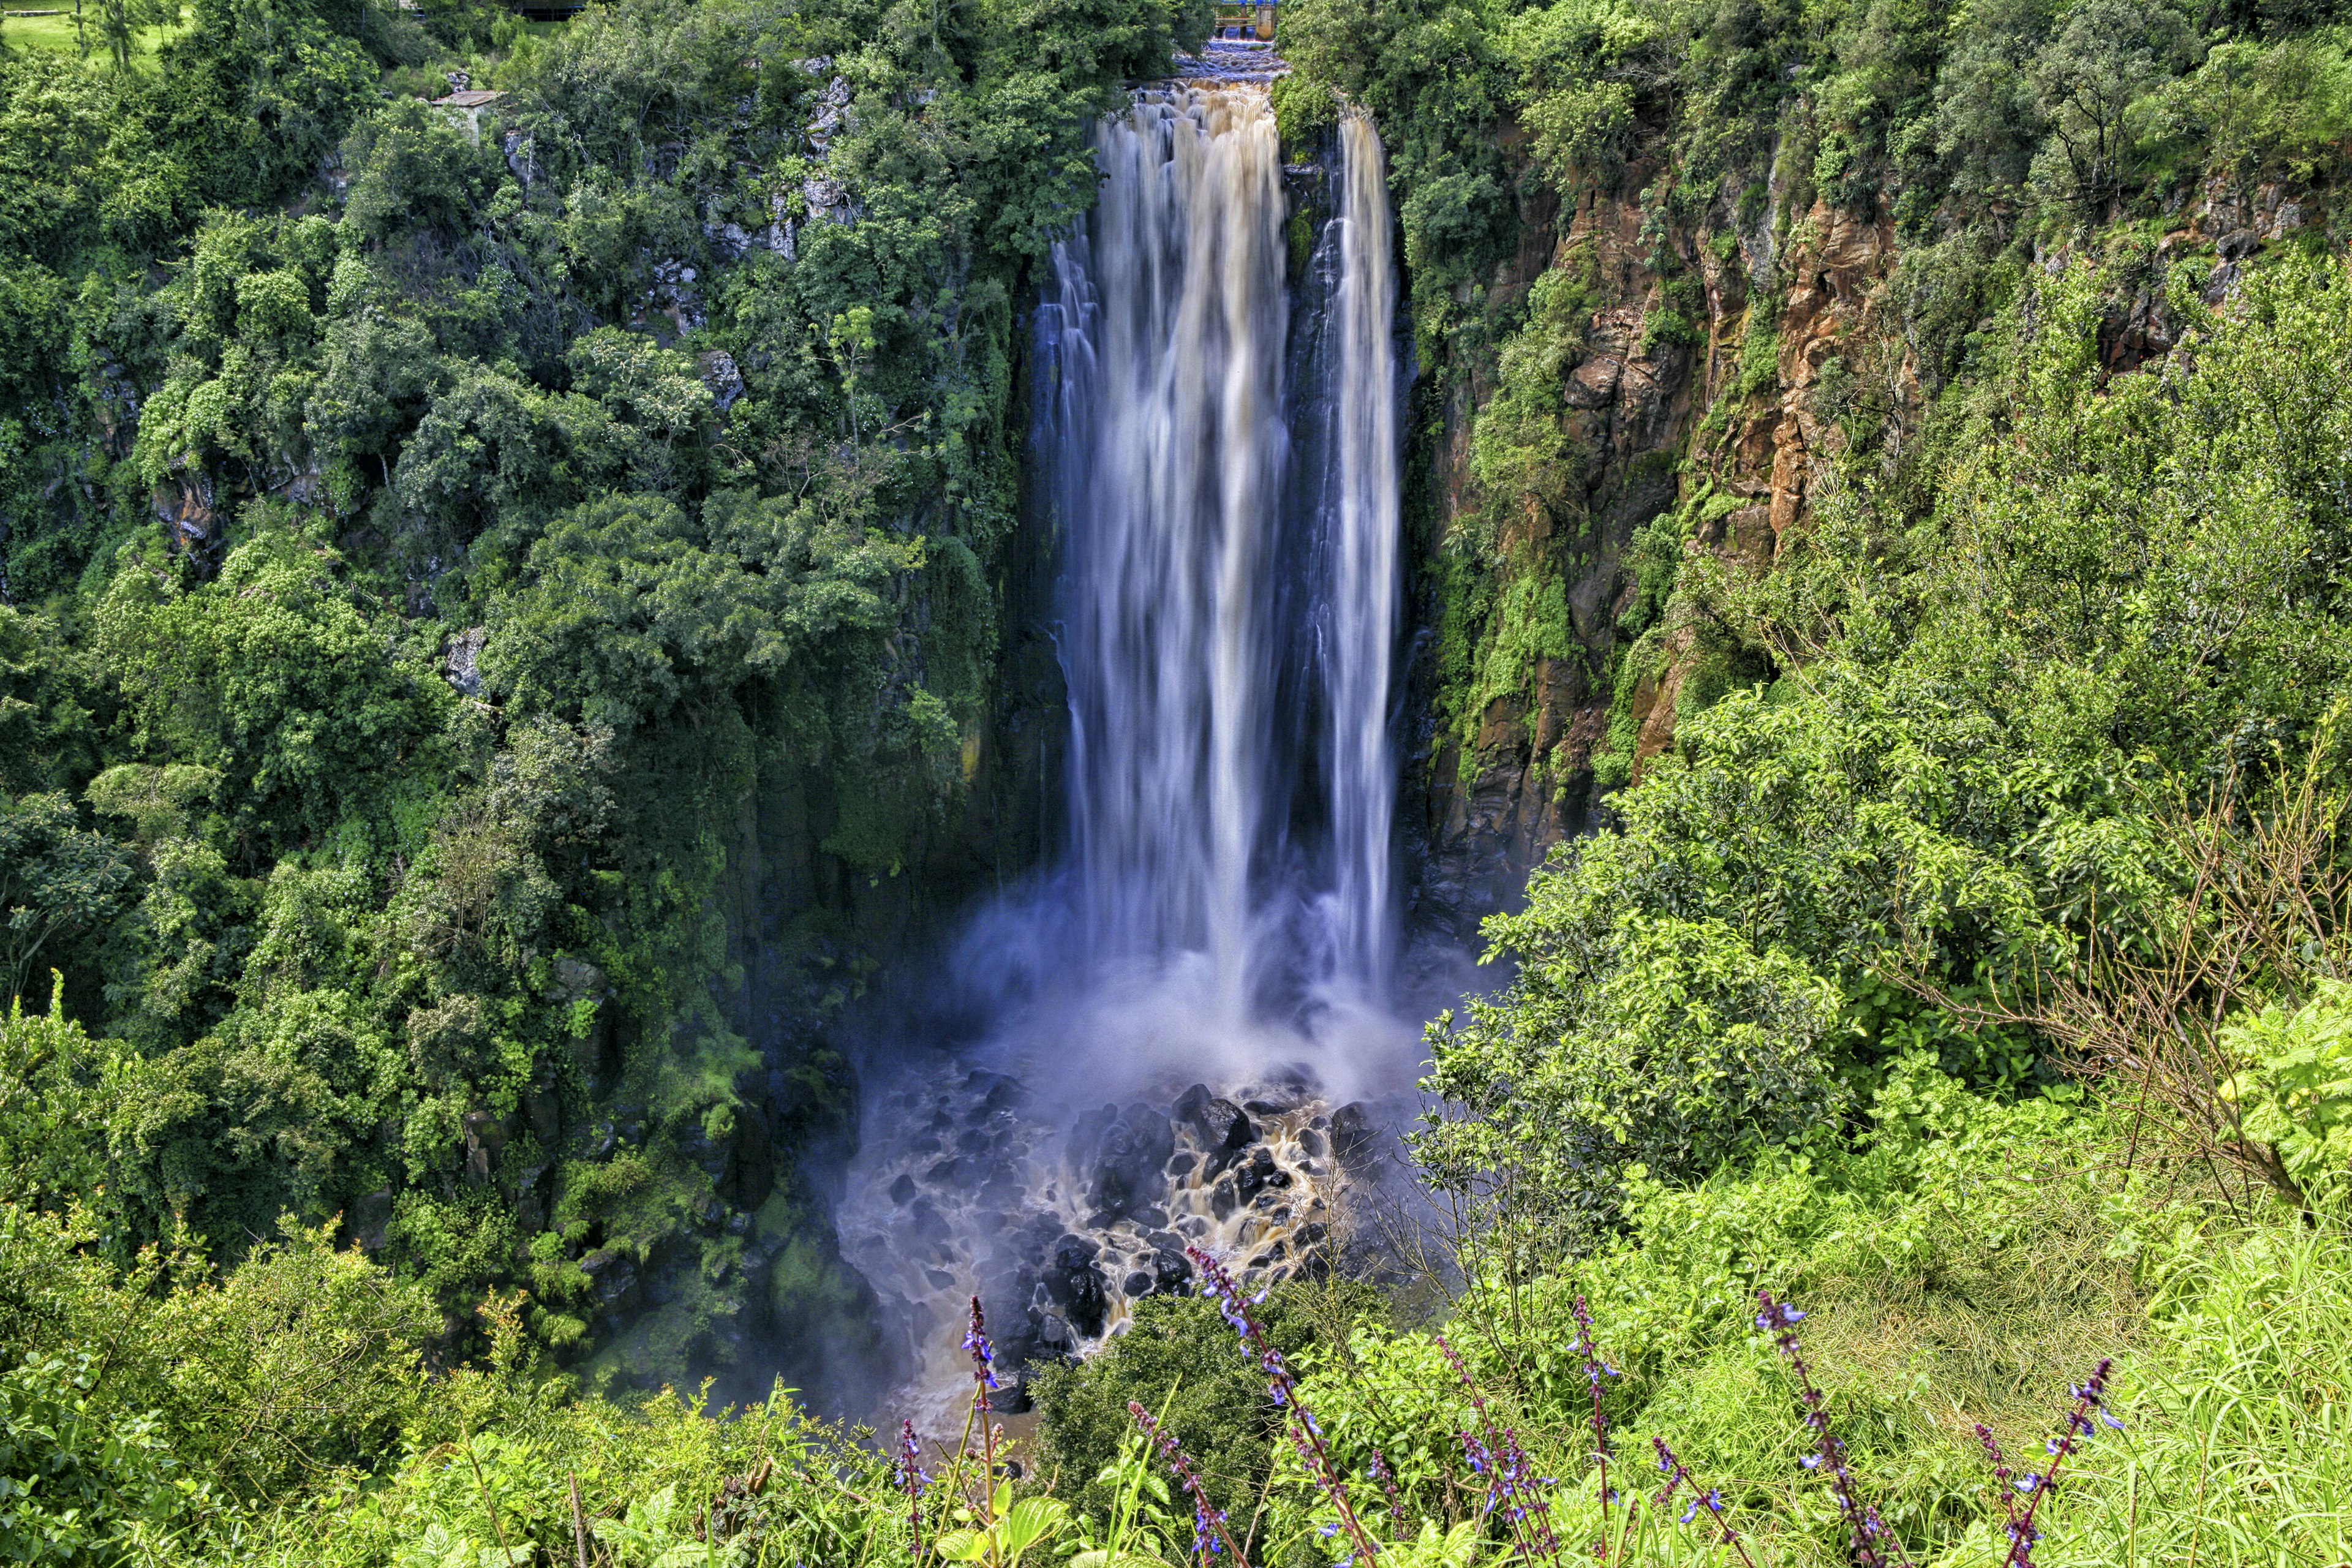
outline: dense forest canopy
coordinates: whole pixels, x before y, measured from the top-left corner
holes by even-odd
[[[121,1047],[129,1107],[110,1127],[119,1246],[171,1240],[230,1260],[290,1214],[313,1226],[338,1215],[461,1314],[488,1287],[529,1284],[533,1334],[568,1344],[594,1310],[585,1254],[682,1244],[695,1293],[725,1273],[770,1191],[744,1176],[732,1226],[711,1209],[752,1029],[796,1026],[746,1016],[715,900],[744,801],[786,780],[816,795],[825,851],[858,876],[894,873],[962,786],[996,649],[994,593],[1016,500],[1015,301],[1026,268],[1093,194],[1086,125],[1202,21],[1157,9],[644,5],[524,36],[503,9],[261,6],[198,7],[143,74],[26,49],[5,63],[5,457],[11,979],[37,1005],[59,974],[62,1008]],[[472,127],[403,89],[494,37],[495,116]],[[795,1016],[839,999],[837,936],[812,911]],[[786,1114],[822,1121],[841,1085],[812,1047]],[[738,1304],[722,1292],[679,1313],[668,1351]]]
[[[1532,790],[1582,815],[1486,932],[1493,982],[1434,1024],[1412,1168],[1451,1225],[1381,1278],[1149,1301],[1096,1360],[1011,1373],[1039,1411],[1016,1474],[929,1432],[911,1455],[775,1395],[722,1417],[707,1386],[763,1339],[796,1376],[870,1363],[875,1331],[801,1158],[851,1126],[852,1079],[825,1027],[1013,827],[991,794],[1055,694],[1015,622],[1047,551],[1024,526],[1031,311],[1045,257],[1096,197],[1088,128],[1212,28],[1200,0],[625,0],[546,23],[485,1],[91,0],[88,15],[0,17],[0,958],[14,1003],[0,1037],[0,1556],[68,1564],[1044,1562],[1467,1564],[1538,1559],[1964,1563],[2341,1558],[2352,1504],[2352,289],[2342,183],[2352,125],[2352,17],[2318,0],[2189,5],[2098,0],[1288,0],[1273,94],[1287,159],[1315,161],[1341,113],[1369,112],[1386,144],[1417,365],[1408,461],[1418,787],[1472,792],[1481,756],[1521,745]],[[1600,423],[1633,365],[1679,387],[1633,461]],[[1571,684],[1590,722],[1544,728]]]

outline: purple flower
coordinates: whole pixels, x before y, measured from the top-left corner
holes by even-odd
[[[1128,1406],[1131,1417],[1159,1452],[1191,1499],[1194,1507],[1195,1555],[1204,1560],[1230,1548],[1236,1568],[1247,1568],[1237,1548],[1233,1548],[1224,1513],[1213,1507],[1198,1475],[1174,1438],[1140,1403],[1130,1400]]]
[[[2004,1490],[2011,1546],[2002,1568],[2032,1568],[2032,1551],[2041,1536],[2032,1525],[2041,1502],[2055,1489],[2059,1471],[2083,1441],[2096,1434],[2092,1414],[2095,1411],[2101,1423],[2118,1430],[2122,1425],[2104,1406],[2112,1360],[2103,1357],[2084,1384],[2068,1386],[2074,1404],[2062,1424],[2062,1436],[2044,1440],[2045,1450],[2053,1458],[2048,1473],[2029,1473],[2011,1484],[2015,1493],[2028,1500],[2021,1513],[2014,1498]],[[2010,1470],[1989,1430],[1979,1426],[1979,1438],[1993,1461],[1996,1482],[2009,1480]]]
[[[1002,1386],[992,1371],[993,1349],[986,1335],[982,1304],[978,1295],[971,1298],[970,1326],[962,1341],[962,1347],[970,1355],[973,1363],[975,1381],[986,1390],[997,1390]]]
[[[1814,1384],[1792,1326],[1806,1315],[1785,1301],[1776,1301],[1769,1290],[1759,1289],[1758,1328],[1774,1335],[1775,1344],[1796,1376],[1801,1424],[1815,1436],[1815,1452],[1800,1459],[1805,1468],[1827,1468],[1830,1492],[1848,1527],[1851,1553],[1858,1568],[1885,1568],[1886,1560],[1876,1542],[1891,1536],[1873,1508],[1863,1505],[1855,1496],[1843,1443],[1832,1431],[1819,1387]],[[1894,1553],[1899,1562],[1902,1555],[1898,1546]]]
[[[908,1510],[908,1519],[917,1557],[921,1556],[920,1498],[929,1478],[919,1469],[919,1445],[910,1420],[902,1420],[899,1448],[894,1467],[897,1483],[907,1496]]]
[[[1350,1561],[1359,1558],[1370,1568],[1377,1563],[1377,1551],[1353,1509],[1345,1481],[1333,1462],[1321,1429],[1299,1395],[1297,1377],[1256,1321],[1230,1271],[1217,1258],[1198,1247],[1186,1247],[1202,1282],[1202,1293],[1216,1300],[1221,1314],[1235,1331],[1244,1359],[1255,1363],[1266,1377],[1269,1398],[1287,1414],[1286,1432],[1317,1484],[1333,1506],[1355,1550]]]
[[[1731,1545],[1747,1568],[1755,1566],[1738,1535],[1724,1519],[1723,1495],[1718,1488],[1697,1493],[1694,1481],[1694,1495],[1679,1521],[1688,1525],[1702,1506],[1709,1511],[1720,1531],[1720,1543]],[[1653,1500],[1664,1508],[1678,1488],[1690,1478],[1687,1469],[1663,1438],[1654,1436],[1653,1442],[1660,1469],[1669,1475],[1667,1485]]]

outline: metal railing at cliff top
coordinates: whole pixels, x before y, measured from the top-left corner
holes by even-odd
[[[1218,37],[1240,37],[1269,41],[1275,37],[1276,5],[1269,3],[1221,3],[1213,6]]]

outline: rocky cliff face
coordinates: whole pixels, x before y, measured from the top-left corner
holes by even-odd
[[[1524,506],[1503,521],[1486,554],[1497,588],[1484,636],[1497,637],[1514,578],[1551,573],[1562,583],[1570,646],[1546,649],[1519,689],[1490,697],[1460,730],[1428,740],[1423,911],[1463,923],[1516,900],[1527,875],[1553,844],[1584,830],[1599,805],[1596,761],[1607,784],[1622,782],[1669,743],[1695,658],[1689,626],[1638,625],[1648,612],[1633,554],[1638,534],[1672,512],[1686,525],[1681,550],[1710,552],[1747,571],[1763,573],[1811,512],[1822,464],[1836,452],[1842,434],[1817,394],[1824,372],[1863,341],[1876,343],[1877,301],[1897,256],[1892,221],[1814,205],[1793,212],[1775,179],[1771,202],[1753,224],[1685,231],[1645,229],[1638,166],[1610,194],[1589,189],[1565,206],[1547,192],[1522,198],[1519,245],[1491,282],[1489,310],[1525,294],[1547,269],[1576,269],[1583,279],[1588,308],[1560,375],[1561,418],[1581,479],[1568,508]],[[1443,409],[1429,462],[1426,552],[1435,552],[1469,515],[1492,506],[1472,476],[1473,425],[1494,379],[1483,369],[1459,380]],[[1901,353],[1878,369],[1898,405],[1916,405],[1916,370]],[[1630,740],[1630,773],[1608,778],[1612,736],[1622,748]],[[1696,288],[1700,319],[1666,321]]]
[[[1483,912],[1517,903],[1528,874],[1552,846],[1591,826],[1610,788],[1631,781],[1674,740],[1677,719],[1736,685],[1777,673],[1759,658],[1743,664],[1704,647],[1696,622],[1660,609],[1675,564],[1701,552],[1750,576],[1769,572],[1809,525],[1853,429],[1869,428],[1870,462],[1891,472],[1902,462],[1942,368],[1920,363],[1924,329],[1896,268],[1903,253],[1884,198],[1871,213],[1790,196],[1775,161],[1764,209],[1744,223],[1727,209],[1697,228],[1658,230],[1634,194],[1659,178],[1637,164],[1608,192],[1587,191],[1568,205],[1526,179],[1517,245],[1488,287],[1490,319],[1526,297],[1548,270],[1579,275],[1584,308],[1557,375],[1560,423],[1579,480],[1567,505],[1497,508],[1474,477],[1475,423],[1498,389],[1492,363],[1455,376],[1443,406],[1423,410],[1422,559],[1473,552],[1483,647],[1524,634],[1508,624],[1522,580],[1557,582],[1567,614],[1525,678],[1444,724],[1447,694],[1423,659],[1415,695],[1440,715],[1423,736],[1421,912],[1467,930]],[[2163,234],[2142,245],[2140,287],[2110,315],[2101,336],[2102,362],[2119,374],[2168,351],[2177,335],[2164,301],[2168,269],[2187,259],[2202,268],[2206,303],[2221,303],[2237,288],[2247,258],[2319,220],[2328,192],[2214,176],[2173,198]],[[1420,590],[1423,625],[1437,626],[1460,585],[1431,572]],[[2072,256],[2035,248],[2032,264],[2054,271]]]

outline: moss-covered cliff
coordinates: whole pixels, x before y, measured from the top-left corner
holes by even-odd
[[[2335,245],[2328,189],[2352,109],[2344,37],[2325,9],[2127,6],[2095,0],[1937,10],[1872,0],[1820,7],[1734,0],[1565,0],[1537,7],[1301,0],[1284,13],[1296,105],[1344,94],[1374,109],[1391,149],[1422,363],[1412,449],[1421,613],[1419,773],[1426,788],[1425,903],[1465,918],[1510,900],[1548,845],[1582,830],[1674,736],[1677,716],[1801,665],[1805,650],[1760,641],[1738,603],[1843,494],[1922,517],[1935,457],[1965,426],[2015,313],[2034,309],[2028,277],[2084,262],[2105,268],[2108,364],[2128,369],[2171,341],[2165,290],[2184,282],[2217,300],[2266,248]]]

